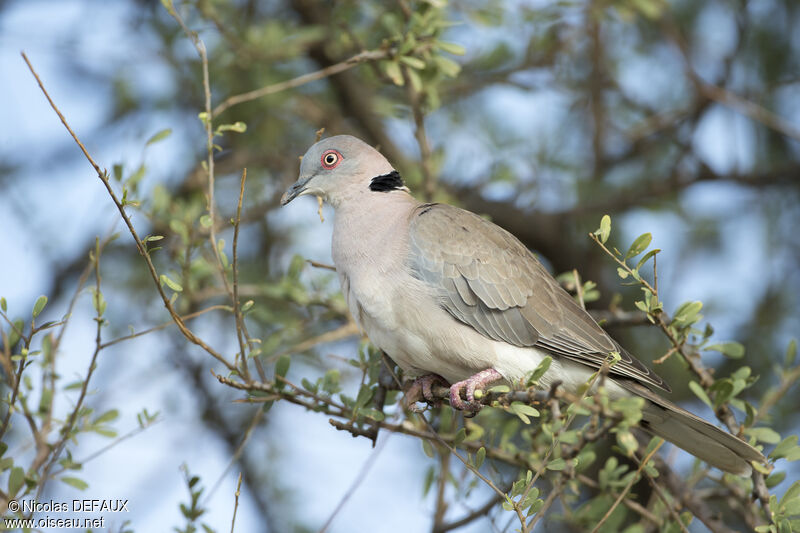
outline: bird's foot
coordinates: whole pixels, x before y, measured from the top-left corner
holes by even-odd
[[[436,374],[429,374],[415,379],[408,390],[405,393],[404,398],[406,406],[409,410],[416,411],[420,410],[416,407],[416,403],[425,401],[434,405],[437,405],[441,402],[434,397],[432,390],[434,384],[439,383],[446,386],[445,380]]]
[[[483,406],[475,397],[476,390],[481,389],[489,384],[505,378],[493,368],[490,368],[479,372],[467,379],[451,385],[450,390],[450,405],[455,409],[477,413]],[[467,401],[464,401],[461,396],[461,390],[465,390]]]

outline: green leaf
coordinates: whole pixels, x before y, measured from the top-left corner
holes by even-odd
[[[690,324],[700,319],[696,316],[702,308],[703,304],[699,301],[694,301],[692,302],[687,302],[681,305],[676,311],[673,317],[673,322],[677,324]]]
[[[796,358],[797,351],[797,343],[796,339],[792,339],[787,347],[785,358],[785,362],[787,368],[793,365]]]
[[[114,164],[112,168],[114,177],[117,181],[121,181],[123,178],[123,165],[121,164]]]
[[[119,411],[116,409],[112,409],[105,412],[92,421],[92,425],[97,425],[110,422],[116,420],[119,415]]]
[[[66,476],[63,476],[59,479],[63,482],[80,490],[84,490],[88,488],[89,484],[79,478]]]
[[[462,443],[463,443],[466,437],[466,428],[463,427],[459,429],[459,430],[456,434],[453,440],[453,446],[458,446]]]
[[[387,61],[383,63],[384,73],[391,79],[394,84],[400,86],[404,85],[404,79],[403,79],[399,64],[397,61]]]
[[[430,458],[434,458],[434,452],[432,444],[427,440],[422,440],[422,445],[424,453]]]
[[[483,463],[485,459],[486,454],[486,450],[485,447],[481,447],[477,452],[475,458],[475,466],[476,468],[480,468]]]
[[[113,429],[106,427],[98,426],[91,429],[94,432],[98,434],[106,437],[113,438],[117,436],[117,432]]]
[[[463,46],[453,43],[445,42],[441,41],[437,41],[436,46],[443,51],[454,55],[463,56],[465,53],[465,49]]]
[[[590,466],[596,459],[596,454],[592,449],[584,448],[573,461],[577,472],[581,472]]]
[[[144,164],[141,164],[133,174],[129,177],[127,181],[127,185],[131,187],[135,187],[141,180],[145,176],[146,168]]]
[[[160,131],[155,134],[148,139],[146,143],[146,146],[153,144],[165,139],[171,135],[172,129],[168,128]]]
[[[223,124],[218,126],[215,133],[218,135],[222,133],[227,131],[231,131],[239,133],[243,133],[246,131],[247,127],[246,123],[239,121],[232,124]]]
[[[787,490],[782,497],[779,502],[779,507],[785,505],[792,500],[800,497],[800,481],[795,481]]]
[[[83,381],[79,381],[81,380],[67,384],[64,388],[65,391],[81,389],[83,385]]]
[[[650,258],[654,256],[662,250],[658,249],[655,249],[646,253],[639,261],[636,266],[635,270],[639,270]]]
[[[538,380],[545,374],[550,367],[553,359],[549,356],[545,356],[542,360],[537,366],[528,376],[526,380],[526,383],[528,387],[535,385]]]
[[[162,284],[165,284],[174,291],[178,292],[182,292],[183,289],[182,286],[163,273],[160,277]]]
[[[765,479],[765,483],[768,488],[772,488],[778,485],[784,480],[786,476],[786,472],[774,472]]]
[[[547,470],[562,471],[566,466],[566,461],[562,458],[558,458],[549,462],[546,466]]]
[[[412,68],[416,69],[421,70],[425,68],[425,62],[418,58],[410,56],[403,56],[399,58],[399,61]]]
[[[289,369],[291,361],[290,357],[287,355],[281,355],[275,365],[275,377],[285,377]],[[281,390],[285,385],[283,380],[276,379],[276,387]]]
[[[730,358],[734,359],[738,359],[743,357],[745,353],[745,348],[741,343],[733,341],[727,341],[729,342],[716,343],[703,348],[704,351],[717,351]]]
[[[617,432],[617,442],[625,452],[626,456],[632,457],[634,453],[638,448],[638,442],[634,436],[630,431],[626,430],[621,430]]]
[[[461,69],[460,65],[454,61],[442,56],[435,56],[434,59],[440,71],[445,75],[452,78],[456,77],[459,73]]]
[[[369,402],[373,395],[373,391],[369,385],[365,384],[360,387],[356,400],[356,407],[364,407]]]
[[[1,298],[0,299],[0,310],[1,308],[3,312],[7,312],[7,302],[5,298],[3,297]]]
[[[593,233],[597,236],[601,243],[605,244],[610,234],[611,228],[611,219],[609,215],[604,215],[601,219],[600,227]]]
[[[800,456],[800,446],[798,446],[798,435],[791,435],[782,440],[769,455],[769,459],[774,459],[787,458],[787,460],[797,460]]]
[[[419,93],[423,92],[424,86],[421,78],[417,71],[412,69],[408,69],[406,73],[408,77],[410,83],[412,87],[415,91]]]
[[[540,415],[539,411],[529,405],[523,403],[519,401],[513,401],[509,407],[510,410],[515,414],[526,424],[530,424],[530,419],[527,417],[539,417]]]
[[[14,467],[11,471],[9,476],[8,483],[8,496],[15,496],[24,484],[24,472],[23,468],[19,467]]]
[[[638,255],[644,251],[650,244],[652,240],[652,236],[649,232],[643,234],[636,238],[628,250],[625,255],[626,260],[634,257]]]
[[[45,307],[48,301],[47,296],[41,295],[36,301],[33,308],[32,315],[34,318],[39,316],[39,315]]]
[[[339,384],[340,378],[340,371],[337,369],[329,369],[325,374],[322,380],[322,390],[330,395],[338,393],[341,389]]]
[[[768,444],[777,444],[781,439],[779,433],[768,427],[759,427],[757,428],[747,428],[743,431],[749,436],[755,437],[759,441]]]
[[[694,394],[702,401],[708,406],[713,408],[712,403],[710,399],[704,389],[696,382],[693,380],[689,382],[689,387]]]
[[[429,491],[435,479],[435,470],[433,466],[430,466],[427,470],[423,486],[423,497],[425,497]]]

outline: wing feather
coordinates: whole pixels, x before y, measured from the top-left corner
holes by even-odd
[[[424,209],[418,209],[411,215],[409,263],[416,277],[438,289],[444,308],[458,320],[474,328],[486,337],[518,346],[532,346],[598,369],[612,351],[620,352],[621,360],[611,368],[611,373],[668,391],[669,387],[663,380],[615,342],[567,292],[563,290],[531,252],[510,233],[468,211],[442,204],[425,204]]]

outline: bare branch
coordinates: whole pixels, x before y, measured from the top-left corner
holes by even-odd
[[[215,117],[233,106],[296,87],[346,71],[364,62],[381,60],[390,56],[389,50],[373,50],[361,52],[345,60],[314,72],[305,74],[289,80],[273,84],[251,91],[230,97],[214,108],[210,116]]]
[[[174,309],[161,284],[155,267],[143,242],[136,231],[129,216],[125,211],[124,206],[113,191],[106,171],[101,169],[88,152],[83,144],[71,128],[64,117],[47,92],[40,79],[24,52],[21,54],[28,67],[51,106],[56,113],[67,130],[79,147],[96,172],[98,176],[106,188],[135,242],[138,250],[146,262],[149,272],[159,294],[167,310],[183,335],[191,342],[199,346],[232,371],[236,367],[229,362],[224,357],[189,330]]]

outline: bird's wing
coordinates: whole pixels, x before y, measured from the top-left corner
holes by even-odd
[[[621,358],[611,369],[610,373],[669,391],[669,386],[658,376],[618,345],[558,283],[528,249],[510,233],[470,212],[445,204],[421,204],[412,214],[409,226],[409,263],[414,275],[438,290],[443,307],[458,320],[473,327],[486,337],[518,346],[531,346],[599,369],[612,351],[620,352]]]

